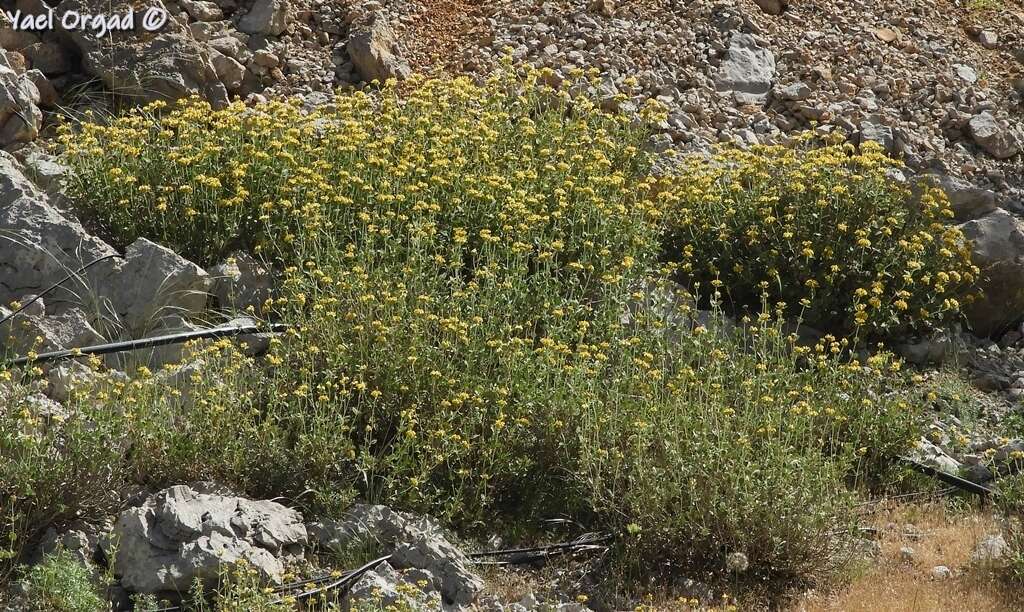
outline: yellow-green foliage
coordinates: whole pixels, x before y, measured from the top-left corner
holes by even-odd
[[[997,505],[1003,516],[1003,534],[1008,546],[1008,551],[1004,559],[1000,561],[1004,566],[1007,577],[1018,583],[1024,582],[1024,474],[1018,473],[999,479]],[[1013,457],[1013,460],[1019,463],[1023,457]]]
[[[887,171],[900,165],[886,156],[880,146],[869,141],[858,150],[847,144],[808,149],[761,146],[750,150],[726,149],[709,158],[690,158],[679,178],[679,187],[662,194],[670,216],[669,257],[678,260],[680,273],[689,283],[720,286],[732,308],[759,308],[761,292],[767,291],[772,302],[783,302],[790,317],[800,316],[808,325],[845,333],[860,331],[862,336],[886,334],[941,324],[958,314],[963,293],[979,271],[970,264],[969,251],[958,228],[944,224],[953,213],[941,188],[925,186],[915,199],[909,187],[887,178]]]
[[[109,607],[102,596],[100,587],[87,566],[63,550],[45,557],[40,563],[27,569],[23,578],[27,588],[27,594],[23,596],[21,601],[13,602],[18,609],[30,612],[101,612]]]
[[[292,103],[213,111],[195,100],[157,116],[155,106],[107,126],[90,124],[65,137],[78,205],[123,242],[143,234],[208,264],[241,246],[281,265],[283,292],[263,313],[294,324],[259,361],[236,355],[224,341],[203,351],[204,366],[189,383],[187,402],[150,376],[109,392],[106,401],[133,408],[123,435],[135,443],[128,471],[152,486],[198,478],[228,480],[253,494],[302,496],[310,510],[332,511],[353,496],[435,513],[472,528],[516,530],[559,512],[623,534],[622,552],[648,570],[665,560],[720,569],[723,551],[745,551],[758,578],[787,578],[818,573],[832,563],[831,533],[848,518],[848,482],[866,479],[912,437],[913,411],[902,402],[896,365],[882,355],[863,365],[838,358],[846,342],[828,338],[819,347],[800,348],[780,332],[782,313],[765,308],[757,322],[734,334],[686,322],[693,310],[637,313],[627,325],[621,315],[649,287],[667,282],[657,259],[663,234],[662,205],[692,201],[698,196],[649,177],[641,128],[540,84],[534,72],[521,81],[502,75],[479,87],[464,79],[415,80],[404,89],[342,95],[334,108],[305,115]]]

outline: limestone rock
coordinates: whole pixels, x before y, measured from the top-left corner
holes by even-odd
[[[102,544],[106,553],[115,545],[114,570],[125,588],[137,593],[185,592],[197,578],[210,587],[216,584],[219,569],[223,564],[245,559],[259,572],[261,578],[271,583],[281,583],[285,561],[302,559],[307,533],[299,513],[272,501],[257,501],[214,493],[203,493],[183,484],[161,491],[148,499],[142,506],[124,511],[115,523],[111,541]]]
[[[289,8],[287,0],[255,0],[252,6],[239,22],[238,26],[240,31],[252,34],[261,34],[275,36],[282,34],[288,28],[288,16]]]
[[[234,254],[226,261],[211,268],[208,272],[213,284],[211,292],[221,307],[237,311],[243,311],[251,307],[258,313],[266,300],[272,296],[274,288],[274,279],[266,266],[247,253],[240,252]]]
[[[370,81],[376,80],[383,82],[391,78],[404,79],[411,75],[410,65],[400,56],[396,35],[386,20],[376,16],[371,18],[369,23],[354,30],[349,39],[347,48],[353,64],[363,80]]]
[[[990,155],[998,159],[1004,159],[1012,157],[1021,152],[1021,137],[1015,130],[999,121],[990,112],[982,112],[971,118],[968,125],[972,137],[975,143]]]
[[[245,74],[245,67],[232,57],[223,54],[215,50],[211,49],[211,61],[218,77],[229,92],[237,91],[242,85]]]
[[[201,22],[216,21],[223,19],[223,11],[216,3],[204,0],[178,0],[179,4],[186,10],[191,17]]]
[[[388,563],[384,562],[360,578],[347,593],[343,603],[343,609],[349,611],[373,609],[387,610],[391,609],[402,610],[423,611],[444,609],[437,589],[437,579],[429,571],[417,569],[397,570]],[[398,588],[404,584],[413,588]]]
[[[944,580],[948,579],[952,577],[952,572],[947,566],[939,565],[932,568],[930,572],[931,578],[934,580]]]
[[[172,318],[198,314],[205,309],[212,281],[204,270],[168,249],[141,237],[127,247],[123,261],[118,261],[106,284],[102,288],[102,294],[108,307],[126,329],[134,333],[141,333],[160,327],[162,322]]]
[[[0,146],[31,141],[37,137],[42,124],[42,114],[37,105],[42,101],[39,91],[32,79],[23,72],[20,73],[4,62],[0,62],[0,127]]]
[[[1024,315],[1024,222],[1005,210],[998,209],[980,218],[964,223],[960,227],[966,238],[972,242],[972,260],[982,271],[978,286],[984,293],[984,297],[965,308],[968,321],[975,332],[981,335],[993,334]]]
[[[947,194],[956,219],[962,222],[979,218],[994,211],[997,207],[996,200],[996,195],[992,190],[976,186],[951,176],[944,176],[939,180],[939,184]]]
[[[4,304],[30,293],[38,293],[84,263],[100,257],[117,253],[108,244],[86,232],[78,221],[68,217],[51,204],[49,197],[38,190],[25,175],[22,168],[11,155],[0,152],[0,304]],[[56,311],[79,304],[93,286],[109,273],[108,263],[103,263],[96,266],[84,275],[84,282],[71,281],[47,297],[48,310]]]
[[[1009,551],[1009,547],[1002,535],[998,534],[991,534],[985,536],[978,541],[971,556],[972,563],[987,564],[995,562],[1003,558]]]
[[[446,603],[464,605],[472,603],[483,589],[483,581],[470,570],[468,558],[447,539],[439,527],[428,519],[411,517],[397,513],[386,507],[356,504],[340,521],[325,521],[308,525],[311,540],[323,549],[344,553],[353,546],[375,544],[382,555],[392,554],[391,563],[398,568],[415,568],[428,571],[439,580],[441,593]]]
[[[100,39],[93,30],[74,30],[66,33],[82,57],[82,66],[87,73],[102,80],[106,87],[115,93],[143,102],[155,100],[176,100],[196,93],[218,108],[228,103],[228,96],[224,84],[218,79],[206,48],[190,35],[182,24],[172,18],[161,28],[155,31],[112,31]],[[68,11],[77,11],[82,14],[102,14],[110,9],[108,0],[64,0],[57,10],[57,21]],[[159,0],[146,0],[137,9],[137,13],[159,5]]]
[[[718,91],[731,92],[741,104],[763,104],[768,96],[776,70],[775,56],[770,50],[759,46],[752,34],[736,33],[731,37],[726,59],[722,62],[715,80]]]

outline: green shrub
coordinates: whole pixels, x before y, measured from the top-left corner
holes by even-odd
[[[645,130],[537,84],[536,73],[519,82],[500,76],[481,87],[463,79],[414,81],[406,90],[341,96],[334,109],[304,115],[291,103],[214,112],[194,100],[161,116],[143,111],[108,126],[88,125],[65,139],[76,178],[71,186],[83,211],[124,242],[146,235],[207,264],[242,246],[279,262],[284,269],[281,296],[266,305],[264,315],[293,324],[261,360],[246,359],[219,344],[205,350],[184,402],[155,377],[131,384],[116,401],[137,408],[131,426],[133,474],[152,486],[198,477],[224,479],[252,492],[302,500],[309,514],[334,510],[352,496],[436,514],[472,529],[521,531],[554,513],[567,513],[598,528],[634,535],[621,541],[625,557],[648,569],[662,562],[719,567],[725,551],[747,552],[755,575],[784,579],[819,574],[833,562],[832,534],[848,521],[849,483],[862,482],[912,437],[913,415],[881,373],[895,369],[883,355],[861,365],[838,358],[848,344],[830,338],[809,349],[794,346],[760,292],[757,319],[732,336],[685,323],[692,312],[637,312],[627,324],[622,314],[667,273],[656,261],[663,236],[662,206],[694,198],[648,176],[649,160],[639,152]]]
[[[63,550],[47,557],[39,564],[28,568],[24,578],[28,588],[26,599],[22,604],[27,606],[26,610],[42,612],[102,612],[110,609],[109,604],[102,595],[88,567]]]
[[[1007,577],[1011,580],[1019,583],[1024,581],[1024,474],[1016,474],[1002,478],[998,482],[998,495],[995,500],[1004,520],[1003,534],[1008,546],[1008,551],[1004,560],[1004,567]]]
[[[29,387],[12,383],[12,372],[0,369],[0,579],[9,573],[24,547],[51,524],[74,518],[101,518],[114,503],[121,483],[124,455],[128,443],[123,412],[117,407],[87,398],[69,405],[67,415],[44,413],[39,403],[30,398]]]
[[[693,157],[678,176],[679,188],[662,193],[670,219],[668,256],[679,264],[679,274],[689,286],[720,286],[731,309],[741,312],[759,308],[761,291],[768,290],[771,302],[784,302],[789,318],[800,318],[810,326],[846,335],[858,331],[862,337],[886,335],[943,324],[958,314],[965,291],[979,271],[970,264],[969,250],[959,229],[942,223],[953,214],[942,189],[927,186],[915,201],[909,188],[888,178],[886,171],[899,165],[886,156],[879,145],[868,142],[858,152],[849,145],[835,145],[805,150],[775,146],[755,147],[748,151],[726,148],[711,158]]]

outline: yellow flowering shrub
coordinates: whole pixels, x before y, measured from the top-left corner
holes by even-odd
[[[693,312],[623,314],[651,283],[662,283],[674,267],[659,264],[667,210],[677,217],[691,195],[673,180],[653,179],[641,146],[647,133],[626,117],[602,113],[593,103],[543,85],[543,74],[528,72],[520,78],[502,74],[479,86],[466,79],[417,79],[376,92],[342,94],[331,108],[306,113],[292,102],[213,111],[197,100],[169,109],[150,107],[108,124],[88,124],[64,134],[65,158],[74,168],[71,190],[85,215],[122,243],[145,235],[208,264],[241,247],[275,262],[282,273],[282,293],[266,304],[261,315],[293,324],[260,359],[244,358],[223,342],[204,349],[186,399],[155,377],[135,381],[106,400],[137,408],[124,427],[134,446],[125,469],[151,488],[203,477],[225,481],[253,495],[301,498],[308,512],[334,513],[355,496],[446,517],[471,530],[520,532],[555,513],[567,513],[620,535],[620,553],[648,571],[663,561],[720,570],[721,550],[746,551],[755,577],[787,580],[831,568],[830,533],[849,519],[850,481],[868,481],[912,436],[914,411],[900,401],[897,367],[882,356],[865,365],[843,361],[845,341],[827,337],[819,347],[798,347],[779,331],[783,311],[770,312],[733,334],[679,323]]]
[[[62,524],[85,515],[103,512],[116,504],[123,477],[119,472],[126,444],[124,415],[114,406],[88,398],[68,404],[66,413],[51,413],[27,383],[34,382],[41,372],[16,372],[0,369],[0,584],[7,578],[21,555],[51,524]]]
[[[669,217],[669,256],[679,263],[679,276],[692,286],[720,286],[731,310],[758,310],[762,291],[767,289],[772,303],[783,301],[788,316],[823,330],[871,337],[940,325],[956,316],[978,269],[971,264],[967,243],[958,228],[945,224],[953,214],[942,188],[926,186],[913,198],[910,187],[890,179],[887,172],[900,166],[875,143],[867,142],[858,151],[851,145],[833,145],[807,149],[777,146],[756,146],[747,151],[726,147],[710,158],[694,157],[684,164],[676,188],[661,194]]]

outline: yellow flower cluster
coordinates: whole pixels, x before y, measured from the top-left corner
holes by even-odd
[[[943,190],[925,184],[918,193],[890,178],[889,171],[900,166],[876,144],[868,142],[860,148],[835,144],[811,149],[763,145],[746,150],[725,148],[709,159],[695,158],[684,164],[676,187],[659,194],[668,216],[679,274],[693,284],[721,281],[731,307],[757,310],[764,299],[788,303],[789,312],[813,326],[842,331],[861,329],[872,335],[938,324],[957,314],[979,270],[971,264],[965,239],[957,228],[943,223],[953,215]]]

